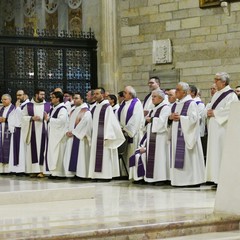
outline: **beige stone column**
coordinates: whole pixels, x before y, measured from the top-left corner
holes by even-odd
[[[98,77],[99,75],[98,85],[100,85],[110,92],[115,94],[120,90],[118,85],[119,79],[119,64],[117,42],[117,0],[102,0],[101,3],[101,28],[100,26],[101,32],[101,40],[99,43],[100,58],[98,61],[100,60]]]
[[[239,136],[240,128],[240,117],[239,113],[240,109],[240,102],[235,102],[231,104],[230,112],[228,120],[226,134],[224,140],[224,144],[222,159],[220,170],[219,179],[214,210],[214,212],[219,213],[235,214],[238,215],[240,214],[240,179],[239,169],[240,169],[239,153],[239,149],[240,135]],[[218,140],[216,140],[216,144],[218,144]]]

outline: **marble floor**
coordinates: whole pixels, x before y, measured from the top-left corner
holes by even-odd
[[[13,192],[18,193],[32,191],[39,195],[39,203],[36,199],[31,203],[31,196],[26,196],[26,202],[23,198],[18,202],[10,197],[8,203],[0,204],[0,239],[112,239],[161,239],[163,238],[177,236],[178,234],[171,234],[171,230],[176,228],[182,230],[185,225],[189,228],[191,224],[206,222],[206,225],[212,224],[212,219],[215,219],[218,223],[223,223],[224,217],[213,214],[213,210],[216,191],[209,186],[202,186],[199,188],[175,188],[167,186],[135,185],[128,181],[113,181],[105,183],[86,181],[35,179],[31,179],[26,177],[6,176],[0,176],[0,195]],[[67,198],[64,189],[71,189],[71,194],[77,197],[70,200]],[[42,200],[42,193],[37,190],[55,190],[48,192],[48,198],[44,194],[46,202]],[[225,216],[226,223],[236,218],[239,227],[240,217]],[[80,189],[84,189],[83,195],[86,197],[79,197],[77,194],[83,190]],[[61,197],[56,201],[53,196],[60,193]],[[159,234],[159,228],[165,231],[164,235]],[[234,221],[233,226],[232,230],[236,230],[236,224]],[[191,234],[200,232],[192,230]],[[153,231],[152,235],[147,233]],[[91,194],[87,195],[89,190]],[[195,229],[199,224],[194,226]],[[208,232],[207,228],[204,232]]]

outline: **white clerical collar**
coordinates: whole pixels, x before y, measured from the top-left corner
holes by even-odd
[[[177,103],[183,103],[189,100],[193,100],[192,99],[190,95],[186,95],[185,97],[180,100],[177,101]]]
[[[9,105],[5,107],[3,106],[5,111],[9,109],[10,108],[12,104],[10,103]]]
[[[31,102],[38,105],[42,105],[43,104],[47,102],[44,100],[42,101],[44,102],[37,102],[33,99],[35,98],[32,98]]]

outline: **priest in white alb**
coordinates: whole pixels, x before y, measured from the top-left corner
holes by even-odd
[[[24,142],[22,137],[21,130],[22,114],[22,110],[24,107],[29,101],[29,99],[25,97],[27,96],[23,90],[19,90],[16,92],[16,96],[17,100],[15,104],[15,108],[14,115],[12,123],[12,126],[10,127],[10,131],[12,131],[11,147],[9,159],[10,165],[10,171],[18,174],[22,174],[25,173],[25,154],[26,150]]]
[[[25,105],[22,111],[22,116],[21,131],[26,151],[26,166],[25,172],[31,175],[29,177],[37,177],[42,178],[47,171],[46,166],[45,155],[45,151],[47,135],[46,123],[44,120],[44,112],[47,113],[49,112],[51,107],[49,102],[45,102],[45,90],[41,89],[36,89],[34,92],[34,96],[32,100]]]
[[[124,90],[124,100],[121,104],[119,108],[115,113],[120,123],[123,132],[126,138],[127,144],[126,152],[123,157],[126,166],[130,166],[128,161],[130,157],[134,152],[138,146],[140,140],[143,135],[142,130],[141,130],[144,123],[144,121],[143,108],[140,100],[136,97],[136,93],[135,89],[131,86],[127,86]],[[129,169],[129,179],[134,179],[135,181],[139,180],[139,177],[137,177],[136,171],[137,170],[133,167]]]
[[[10,171],[10,164],[9,160],[10,150],[10,146],[12,135],[10,131],[10,127],[11,123],[10,123],[13,119],[12,117],[15,110],[15,106],[11,103],[12,97],[8,94],[3,94],[1,98],[1,99],[3,105],[1,109],[0,110],[0,173],[9,173]]]
[[[169,152],[168,129],[168,118],[171,112],[170,108],[167,101],[163,99],[165,99],[165,95],[162,90],[154,90],[152,93],[152,100],[154,107],[146,117],[147,127],[146,155],[146,163],[145,174],[144,179],[146,182],[155,183],[163,181],[170,180],[170,156]]]
[[[104,100],[105,94],[105,90],[102,88],[98,88],[94,90],[94,97],[97,102],[96,106],[92,109],[93,121],[92,138],[90,158],[89,174],[89,178],[105,181],[109,181],[114,177],[118,177],[120,173],[119,170],[118,147],[125,141],[125,139],[119,123],[108,100]]]
[[[66,177],[71,177],[75,176],[83,178],[87,178],[88,176],[89,165],[90,151],[91,138],[92,124],[92,115],[89,109],[87,104],[83,102],[83,96],[79,93],[75,93],[73,98],[74,102],[74,107],[70,114],[68,127],[66,135],[67,137],[67,142],[66,149],[64,157],[64,169]]]
[[[172,131],[171,138],[171,144],[172,146],[170,167],[171,179],[171,185],[176,186],[191,186],[198,185],[205,182],[205,172],[204,159],[200,137],[199,130],[199,113],[197,108],[197,104],[192,99],[190,95],[188,95],[189,89],[189,85],[183,82],[179,82],[176,88],[176,96],[178,100],[176,103],[174,103],[171,109],[171,114],[168,120],[172,121],[171,130]]]
[[[170,180],[170,170],[169,147],[170,145],[168,139],[168,118],[170,114],[170,108],[167,101],[163,99],[165,99],[165,95],[162,90],[159,89],[152,92],[152,100],[154,107],[149,113],[146,117],[146,125],[147,131],[144,135],[140,142],[139,147],[135,152],[129,159],[131,169],[133,166],[136,170],[136,173],[139,178],[143,177],[144,181],[158,185],[162,184],[163,181]],[[141,183],[141,181],[138,182]]]
[[[48,114],[44,112],[44,119],[47,123],[48,127],[48,138],[46,150],[46,160],[48,169],[51,174],[49,178],[61,178],[65,177],[64,166],[63,162],[67,138],[66,135],[68,123],[68,112],[66,107],[63,101],[63,93],[58,91],[51,94],[51,100],[52,108]]]
[[[143,103],[144,115],[145,117],[148,114],[151,109],[153,109],[154,105],[152,102],[152,91],[157,90],[159,89],[160,91],[160,80],[157,76],[153,76],[152,78],[151,76],[148,82],[148,84],[150,92],[144,99]]]
[[[221,72],[216,74],[214,80],[216,85],[217,91],[213,96],[210,104],[207,105],[206,110],[206,115],[208,123],[208,139],[207,148],[206,171],[206,181],[211,182],[218,184],[218,180],[223,148],[224,148],[224,139],[227,126],[230,108],[232,102],[237,102],[238,98],[234,91],[229,86],[230,79],[229,75],[225,72]]]

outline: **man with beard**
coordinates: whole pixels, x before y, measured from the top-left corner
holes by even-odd
[[[50,178],[64,179],[65,175],[63,165],[64,154],[65,150],[67,137],[64,135],[67,131],[68,121],[68,113],[65,105],[63,101],[63,92],[53,92],[51,96],[51,100],[52,108],[48,115],[46,111],[44,113],[44,119],[47,123],[48,133],[48,141],[46,151],[46,155],[48,167],[51,174]]]
[[[25,146],[23,140],[21,136],[21,131],[22,111],[23,107],[29,102],[29,100],[27,96],[24,91],[25,90],[18,90],[16,94],[17,102],[16,100],[13,122],[13,126],[10,127],[10,131],[12,132],[11,147],[9,160],[10,162],[10,170],[11,172],[20,173],[24,173],[25,171],[25,154],[26,150],[24,146]]]
[[[46,164],[44,155],[47,135],[46,128],[46,123],[44,120],[44,112],[49,113],[50,109],[50,103],[45,102],[45,90],[41,89],[35,90],[33,99],[28,103],[25,106],[22,111],[23,116],[22,121],[22,135],[24,142],[26,145],[26,173],[30,174],[30,177],[44,177],[43,173],[46,172]]]

